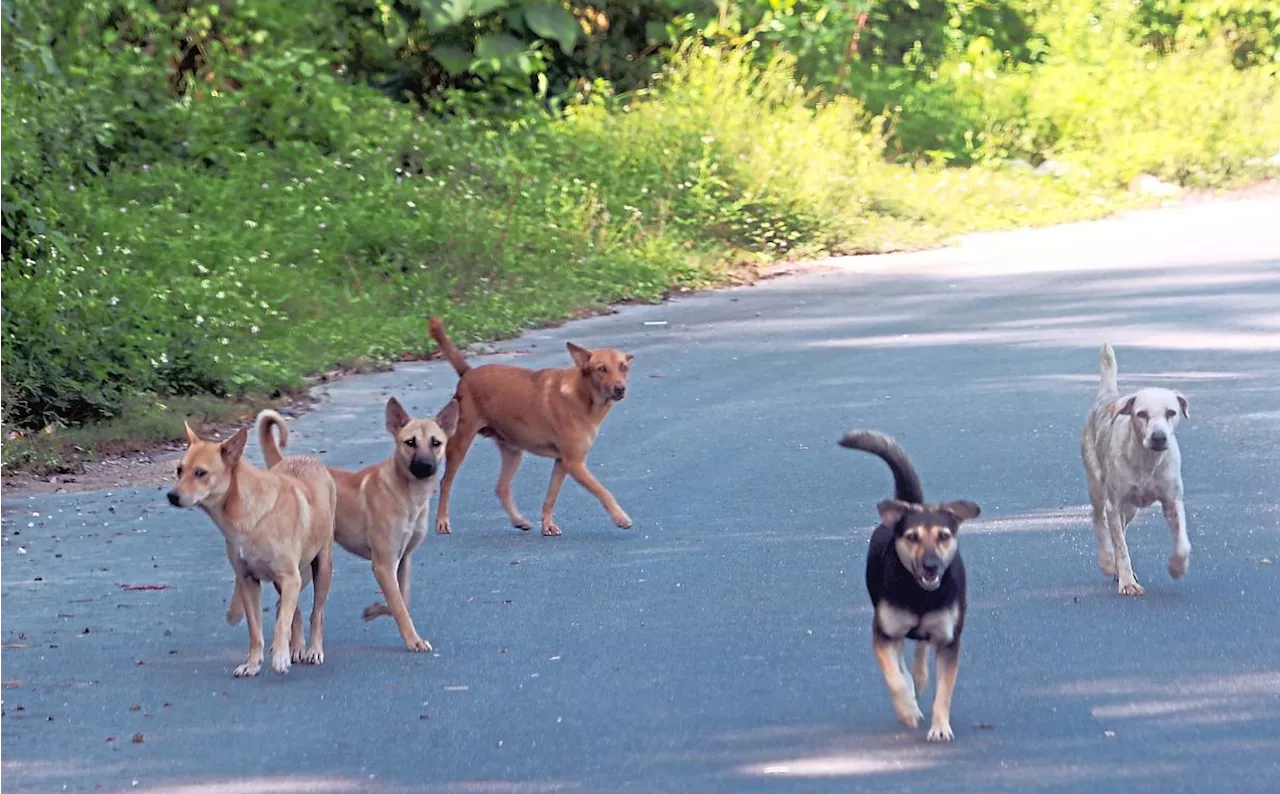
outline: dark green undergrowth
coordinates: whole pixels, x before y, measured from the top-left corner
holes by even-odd
[[[220,22],[249,45],[211,44],[181,87],[148,49],[132,43],[118,6],[97,1],[77,8],[99,9],[124,34],[91,47],[40,37],[57,25],[36,14],[7,20],[3,93],[4,178],[3,371],[4,468],[58,468],[66,450],[118,450],[120,437],[166,438],[180,431],[182,415],[231,416],[207,401],[250,398],[302,387],[308,376],[351,361],[381,361],[428,352],[425,317],[439,313],[461,341],[504,337],[621,301],[653,301],[675,291],[721,284],[777,259],[921,247],[963,232],[1095,217],[1143,201],[1124,189],[1133,176],[1147,172],[1185,185],[1224,186],[1265,172],[1265,160],[1280,147],[1280,105],[1274,65],[1235,64],[1239,51],[1212,41],[1156,49],[1132,40],[1123,14],[1094,30],[1065,12],[1033,27],[1052,50],[1033,65],[973,47],[938,59],[928,80],[904,84],[897,98],[916,109],[870,112],[866,100],[838,88],[866,64],[816,80],[809,50],[799,62],[779,42],[770,48],[748,41],[708,47],[707,31],[671,53],[647,86],[619,96],[597,79],[550,113],[513,101],[502,112],[432,114],[340,74],[333,54],[307,48],[267,24],[263,36]],[[1061,161],[1057,177],[1032,172],[1029,167],[1049,158]],[[905,146],[925,128],[934,130],[909,158]]]

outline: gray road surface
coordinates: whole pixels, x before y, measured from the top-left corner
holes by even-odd
[[[233,681],[247,633],[222,621],[231,579],[218,532],[203,514],[169,509],[162,485],[112,492],[3,500],[3,783],[4,791],[279,792],[452,791],[534,794],[554,791],[1263,792],[1280,786],[1280,201],[1266,199],[1194,205],[1055,229],[976,237],[949,251],[834,261],[826,271],[621,312],[513,340],[503,358],[531,366],[565,365],[564,340],[635,352],[633,388],[607,421],[590,463],[636,521],[632,531],[616,530],[598,504],[571,482],[559,502],[560,539],[510,529],[492,492],[499,458],[488,441],[475,446],[455,490],[453,537],[430,536],[416,559],[412,610],[435,655],[405,653],[391,620],[363,623],[359,611],[378,594],[366,565],[339,551],[324,666]],[[860,574],[876,501],[891,493],[889,474],[877,460],[836,447],[837,437],[856,426],[897,434],[922,469],[928,497],[975,499],[985,512],[962,536],[972,592],[950,746],[933,746],[897,725],[869,646],[869,610]],[[1191,418],[1180,431],[1193,551],[1189,577],[1173,583],[1163,571],[1172,541],[1157,512],[1141,513],[1129,536],[1145,598],[1121,598],[1096,569],[1076,439],[1097,386],[1097,345],[1107,339],[1118,347],[1122,384],[1175,384],[1190,397]],[[393,393],[416,413],[435,412],[449,397],[456,378],[446,364],[428,363],[332,384],[321,407],[294,422],[295,448],[353,468],[386,455],[381,405]],[[525,513],[536,516],[551,466],[530,458],[515,487]]]

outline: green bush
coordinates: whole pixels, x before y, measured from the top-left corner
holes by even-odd
[[[26,429],[127,415],[155,395],[259,394],[299,384],[305,376],[353,359],[382,359],[425,349],[424,316],[443,313],[462,339],[501,336],[613,301],[656,298],[671,290],[722,279],[722,265],[923,244],[968,229],[1092,216],[1125,203],[1116,189],[1141,171],[1189,184],[1226,184],[1280,148],[1280,112],[1274,56],[1275,15],[1244,3],[1083,0],[931,0],[899,5],[769,0],[734,4],[672,0],[556,4],[530,1],[452,3],[455,17],[441,18],[439,2],[377,7],[354,0],[220,0],[202,5],[176,0],[21,0],[4,6],[2,106],[4,301],[0,321],[3,422]],[[1069,178],[1046,178],[1005,166],[1008,160],[1075,162]]]

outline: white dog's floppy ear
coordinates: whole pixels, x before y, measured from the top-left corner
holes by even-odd
[[[1175,391],[1175,395],[1180,406],[1182,414],[1184,418],[1189,418],[1189,401],[1181,392]]]
[[[1112,403],[1109,409],[1111,417],[1113,420],[1120,415],[1131,415],[1136,399],[1136,395],[1129,395],[1131,396],[1119,399]]]

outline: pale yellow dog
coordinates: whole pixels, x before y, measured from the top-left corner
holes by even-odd
[[[264,471],[242,458],[249,431],[243,427],[223,443],[203,441],[187,426],[187,449],[177,469],[177,483],[167,496],[174,507],[201,507],[223,533],[228,557],[236,576],[236,586],[227,617],[232,624],[247,615],[250,643],[247,661],[233,671],[236,677],[257,675],[263,662],[264,644],[262,626],[261,581],[272,581],[280,595],[271,651],[271,668],[280,674],[288,671],[291,661],[317,665],[323,663],[323,608],[330,587],[337,489],[326,467],[316,458],[305,456],[278,457]],[[307,583],[315,583],[310,639],[304,651],[299,596]],[[276,411],[264,411],[258,418],[259,429],[284,424]]]

